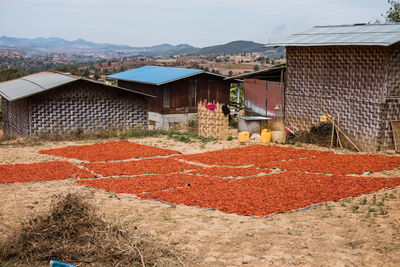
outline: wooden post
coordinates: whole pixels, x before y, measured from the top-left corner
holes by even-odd
[[[355,147],[358,152],[362,152],[358,147],[351,139],[351,138],[346,135],[341,129],[340,127],[336,126],[338,132],[342,133],[345,138]],[[323,111],[321,107],[314,101],[309,97],[306,98],[315,105],[327,118],[330,122],[332,121],[330,117],[330,116],[327,115],[325,111]]]
[[[240,106],[240,83],[237,83],[237,118],[239,118]]]
[[[333,142],[335,130],[335,123],[333,119],[332,122],[332,127],[331,142],[331,148],[333,148]]]
[[[341,148],[343,148],[341,143],[340,136],[339,132],[337,131],[336,130],[337,136],[337,145],[335,146],[339,146],[339,144]],[[337,114],[338,119],[337,126],[340,126],[340,113]]]

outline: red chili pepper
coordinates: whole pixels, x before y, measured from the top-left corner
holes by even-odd
[[[165,174],[177,172],[185,170],[189,170],[197,168],[197,166],[183,163],[171,158],[157,158],[153,159],[147,159],[132,161],[109,163],[87,163],[82,165],[95,172],[104,176],[111,176],[130,175],[153,174]]]
[[[0,165],[0,183],[19,183],[35,181],[47,181],[64,179],[75,178],[94,178],[93,174],[85,170],[79,168],[66,161],[51,161],[53,162],[48,162],[28,164]]]
[[[84,145],[61,148],[57,149],[43,150],[38,153],[47,154],[70,158],[74,158],[82,160],[95,162],[102,161],[120,160],[134,158],[161,156],[181,153],[177,151],[133,143],[126,140],[122,141],[114,141],[91,145]]]

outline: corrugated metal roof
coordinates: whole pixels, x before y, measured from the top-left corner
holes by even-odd
[[[390,46],[400,41],[400,23],[396,23],[394,24],[358,24],[350,25],[328,26],[317,26],[307,31],[292,35],[288,37],[280,42],[268,44],[267,46],[329,46],[360,45],[364,46],[368,45],[381,46]]]
[[[177,68],[166,67],[152,66],[146,66],[138,68],[107,76],[109,78],[136,82],[156,85],[160,85],[181,79],[196,75],[205,72],[202,70],[191,69]]]
[[[74,76],[69,74],[65,74],[45,71],[26,76],[13,80],[0,83],[0,96],[2,96],[9,101],[13,101],[31,96],[36,94],[41,93],[56,87],[70,83],[76,81],[81,80],[102,85],[106,87],[110,87],[125,91],[132,93],[154,98],[155,96],[111,85],[100,83],[95,81]]]
[[[105,86],[106,87],[113,88],[128,92],[141,95],[144,96],[152,98],[157,98],[156,96],[144,93],[134,90],[121,87],[104,83],[102,82],[96,81],[86,78],[80,78],[80,80],[89,81],[87,82],[94,83]]]
[[[225,80],[239,79],[250,78],[255,77],[253,76],[263,75],[276,72],[286,68],[286,64],[281,64],[265,69],[257,71],[245,73],[229,77],[228,76]]]
[[[35,94],[43,92],[55,87],[60,86],[77,80],[79,79],[72,76],[63,74],[51,72],[41,72],[34,74],[30,75],[17,79],[0,83],[0,95],[7,99],[7,100],[12,101],[27,97]]]

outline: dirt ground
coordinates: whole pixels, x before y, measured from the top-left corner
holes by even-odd
[[[400,187],[375,193],[328,203],[300,211],[274,215],[260,219],[181,205],[173,206],[150,200],[140,200],[130,195],[116,194],[77,185],[71,180],[63,180],[48,182],[34,182],[22,184],[0,184],[0,234],[4,235],[12,229],[16,228],[23,220],[48,209],[52,196],[72,192],[79,192],[92,195],[94,203],[99,207],[99,211],[108,221],[117,221],[150,233],[162,241],[178,243],[180,248],[195,256],[198,261],[187,263],[188,266],[235,266],[239,265],[260,266],[288,266],[297,265],[322,266],[400,266]],[[0,164],[44,162],[51,160],[60,160],[61,157],[37,154],[39,150],[79,144],[90,144],[98,141],[84,141],[80,142],[68,142],[48,143],[38,146],[0,146]],[[236,140],[205,143],[198,142],[187,144],[174,141],[165,137],[129,140],[135,142],[178,150],[184,153],[193,153],[240,146]],[[400,177],[400,170],[373,174],[375,176]],[[79,160],[68,160],[75,163]]]

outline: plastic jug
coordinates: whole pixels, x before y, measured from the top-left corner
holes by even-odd
[[[240,132],[238,135],[239,141],[241,143],[243,143],[249,140],[250,134],[249,132],[245,131],[244,132]]]
[[[266,129],[264,129],[261,133],[261,142],[264,143],[270,143],[272,140],[272,133],[270,132]]]

